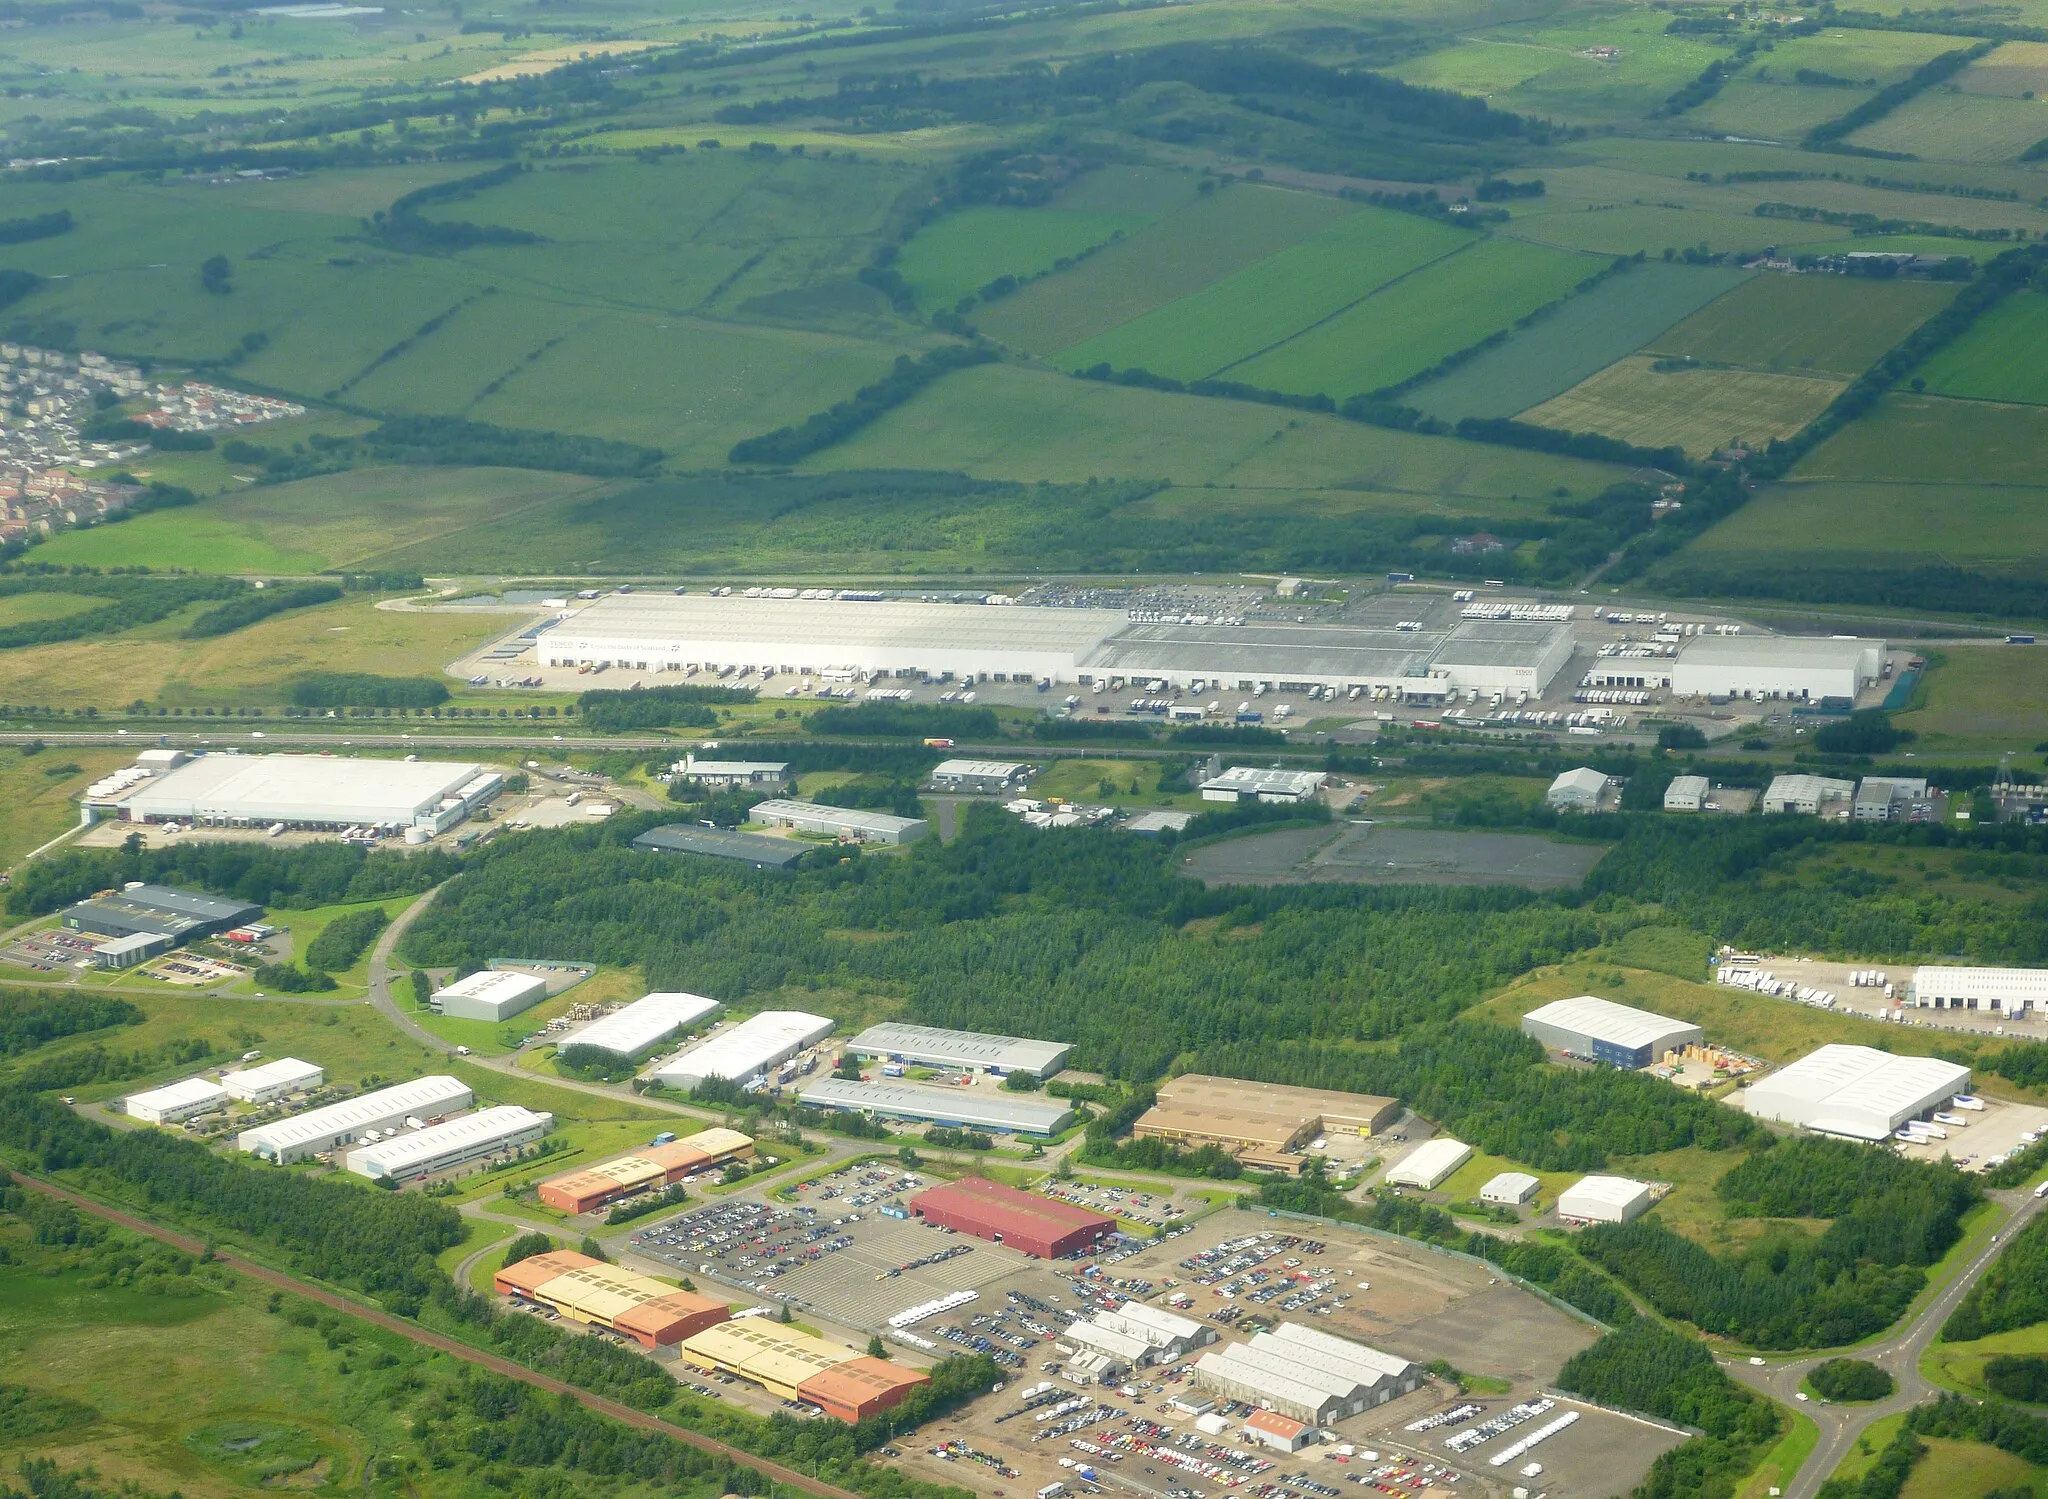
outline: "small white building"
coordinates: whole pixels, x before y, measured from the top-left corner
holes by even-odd
[[[979,795],[1006,795],[1023,785],[1030,777],[1032,767],[1020,763],[970,759],[948,759],[935,766],[929,775],[929,785],[934,791]]]
[[[866,844],[903,845],[923,837],[930,831],[927,819],[904,817],[869,809],[846,808],[789,799],[772,799],[753,806],[747,819],[756,825],[788,827],[793,830]]]
[[[232,1098],[251,1104],[264,1104],[318,1087],[326,1080],[324,1070],[321,1066],[286,1056],[259,1066],[222,1074],[220,1084]]]
[[[753,789],[778,786],[788,780],[788,763],[701,759],[692,753],[672,767],[672,773],[686,779],[693,780],[710,789]]]
[[[659,992],[645,996],[593,1022],[559,1042],[559,1048],[582,1045],[598,1048],[626,1060],[640,1057],[718,1009],[719,1001],[684,992]]]
[[[1666,789],[1663,799],[1663,810],[1667,812],[1702,812],[1710,787],[1708,777],[1696,775],[1676,776]]]
[[[1472,1146],[1448,1137],[1439,1136],[1417,1146],[1386,1172],[1385,1180],[1392,1184],[1432,1190],[1470,1159],[1474,1153]]]
[[[177,1124],[201,1114],[224,1108],[230,1096],[225,1088],[204,1078],[195,1077],[126,1097],[123,1107],[128,1116],[143,1123],[159,1125]]]
[[[482,970],[434,992],[430,998],[433,1011],[447,1017],[498,1022],[529,1009],[547,996],[547,981],[542,976],[506,970]]]
[[[1560,810],[1590,812],[1597,811],[1610,786],[1610,777],[1586,766],[1561,773],[1554,779],[1545,797],[1549,805]]]
[[[1092,1320],[1102,1327],[1140,1339],[1150,1345],[1161,1359],[1174,1359],[1217,1340],[1217,1331],[1206,1323],[1137,1301],[1131,1301],[1114,1311],[1098,1311]]]
[[[1843,817],[1849,816],[1856,788],[1854,782],[1805,774],[1788,774],[1775,776],[1762,797],[1761,810],[1766,814],[1795,814]]]
[[[1203,800],[1232,803],[1249,800],[1273,803],[1295,803],[1313,799],[1327,783],[1327,773],[1320,771],[1265,769],[1247,766],[1237,766],[1201,783],[1200,794]]]
[[[1909,777],[1864,777],[1858,785],[1854,800],[1853,815],[1857,821],[1891,821],[1912,808],[1914,804],[1928,800],[1928,783],[1925,778]]]
[[[1527,1203],[1539,1193],[1541,1184],[1537,1177],[1523,1172],[1503,1172],[1493,1177],[1480,1188],[1479,1199],[1482,1203],[1517,1206]]]
[[[511,1152],[546,1135],[552,1129],[553,1115],[516,1106],[501,1106],[482,1110],[444,1123],[363,1146],[350,1153],[347,1164],[350,1172],[376,1180],[414,1179],[499,1154]]]
[[[1592,1223],[1625,1223],[1638,1217],[1652,1205],[1654,1198],[1649,1184],[1615,1176],[1591,1175],[1583,1178],[1559,1195],[1557,1211],[1561,1217]]]

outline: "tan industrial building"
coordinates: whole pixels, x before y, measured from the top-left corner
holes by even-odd
[[[683,1340],[678,1351],[683,1362],[710,1372],[731,1374],[759,1385],[781,1399],[804,1401],[843,1421],[854,1422],[896,1405],[931,1379],[926,1373],[862,1354],[761,1316],[723,1321]]]
[[[1184,1150],[1216,1145],[1248,1164],[1297,1172],[1302,1160],[1294,1152],[1320,1135],[1336,1131],[1376,1134],[1399,1117],[1400,1103],[1393,1098],[1190,1074],[1171,1079],[1159,1088],[1156,1104],[1134,1124],[1134,1137],[1159,1139]]]
[[[675,1344],[725,1321],[730,1314],[725,1304],[576,1252],[557,1250],[519,1260],[495,1273],[494,1287],[500,1294],[524,1297],[550,1307],[575,1322],[601,1327],[635,1339],[649,1349]]]

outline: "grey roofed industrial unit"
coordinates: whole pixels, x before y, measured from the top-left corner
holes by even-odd
[[[826,1078],[802,1085],[798,1097],[807,1106],[840,1109],[953,1126],[1042,1135],[1055,1134],[1073,1120],[1072,1106],[1063,1101],[1008,1094],[1000,1090],[925,1086],[887,1082],[880,1083]]]
[[[1062,1069],[1071,1050],[1071,1043],[1027,1039],[886,1021],[862,1031],[848,1043],[848,1050],[860,1054],[931,1065],[989,1069],[1006,1073],[1016,1071],[1047,1078]]]
[[[418,816],[434,812],[449,798],[462,794],[486,772],[481,764],[297,754],[238,755],[208,754],[146,782],[122,804],[122,814],[131,820],[195,818],[243,822],[331,825],[412,825]]]
[[[1431,664],[1440,669],[1456,667],[1502,667],[1535,669],[1551,661],[1559,651],[1568,658],[1573,634],[1569,624],[1507,620],[1475,620],[1462,622],[1435,652]]]
[[[1425,674],[1433,649],[1449,637],[1440,634],[1330,625],[1263,624],[1239,626],[1151,623],[1134,625],[1105,642],[1081,663],[1081,669],[1094,675],[1221,673],[1227,678],[1267,680],[1418,677]]]
[[[762,869],[787,869],[802,857],[805,849],[781,839],[675,824],[650,829],[632,840],[633,846],[644,851],[667,853],[689,853],[745,862]]]
[[[1522,1031],[1536,1039],[1568,1051],[1577,1051],[1582,1040],[1630,1049],[1650,1048],[1654,1053],[1705,1040],[1703,1029],[1698,1025],[1592,996],[1580,996],[1551,1002],[1527,1013],[1522,1020]]]
[[[168,935],[178,942],[223,931],[262,914],[261,907],[245,902],[156,885],[140,885],[78,903],[62,912],[59,920],[65,927],[112,936],[126,936],[144,933]]]
[[[926,819],[903,817],[870,809],[846,808],[778,797],[755,805],[748,814],[750,821],[770,825],[781,824],[804,831],[849,834],[866,841],[896,844],[914,841],[930,830]]]

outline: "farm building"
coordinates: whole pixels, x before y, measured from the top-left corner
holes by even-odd
[[[261,907],[241,901],[139,882],[65,908],[58,919],[64,928],[116,938],[139,935],[167,936],[175,943],[199,940],[233,928],[262,914]]]
[[[806,850],[781,839],[678,824],[672,824],[651,829],[632,839],[632,846],[642,851],[669,854],[686,853],[744,862],[758,869],[789,869],[800,860]]]
[[[1133,1124],[1134,1138],[1159,1138],[1183,1150],[1215,1145],[1251,1165],[1298,1172],[1302,1158],[1294,1153],[1321,1134],[1339,1130],[1366,1135],[1376,1134],[1400,1116],[1400,1104],[1393,1098],[1294,1087],[1188,1073],[1168,1080],[1158,1088],[1155,1105]]]
[[[891,1022],[868,1027],[847,1043],[846,1050],[855,1056],[972,1073],[985,1072],[998,1077],[1020,1072],[1041,1079],[1053,1076],[1063,1069],[1072,1043],[1028,1039]]]
[[[1193,1380],[1197,1387],[1227,1398],[1243,1401],[1312,1426],[1323,1426],[1385,1403],[1421,1386],[1423,1370],[1406,1359],[1291,1323],[1283,1323],[1273,1331],[1256,1333],[1249,1342],[1230,1344],[1203,1355],[1195,1362]]]
[[[493,1287],[500,1294],[519,1297],[551,1307],[574,1322],[601,1327],[631,1337],[649,1349],[673,1345],[729,1318],[726,1304],[576,1252],[557,1250],[516,1261],[495,1273]]]
[[[547,997],[547,981],[542,976],[507,970],[482,970],[434,991],[430,1003],[434,1012],[452,1018],[498,1022],[525,1011]]]
[[[2019,969],[1933,965],[1917,968],[1907,983],[1905,1003],[1922,1008],[1978,1010],[2011,1016],[2048,1011],[2048,969]]]
[[[798,1092],[804,1106],[837,1111],[867,1113],[883,1118],[1017,1134],[1052,1135],[1067,1127],[1075,1119],[1073,1107],[1065,1101],[1002,1090],[928,1086],[893,1081],[873,1082],[827,1077],[807,1083]]]
[[[1483,1203],[1513,1206],[1525,1204],[1534,1198],[1541,1189],[1540,1180],[1532,1175],[1520,1172],[1503,1172],[1490,1179],[1480,1189],[1479,1200]]]
[[[1391,1184],[1431,1191],[1473,1156],[1472,1147],[1449,1137],[1439,1136],[1417,1146],[1386,1172],[1385,1180]]]
[[[749,821],[759,825],[787,827],[795,831],[843,839],[866,844],[903,845],[924,837],[931,828],[926,819],[903,817],[867,809],[845,808],[788,799],[774,799],[755,805],[748,814]]]
[[[1240,765],[1202,782],[1199,790],[1203,800],[1232,803],[1251,800],[1262,802],[1291,803],[1310,800],[1323,788],[1328,778],[1325,772],[1257,768]]]
[[[1776,775],[1765,790],[1760,809],[1766,814],[1799,814],[1846,818],[1850,812],[1856,783],[1806,774]]]
[[[829,1035],[835,1024],[830,1018],[795,1011],[762,1011],[689,1051],[657,1070],[652,1077],[667,1086],[687,1091],[710,1079],[722,1079],[749,1085]]]
[[[542,1204],[573,1215],[596,1211],[624,1197],[664,1188],[689,1176],[753,1157],[755,1142],[749,1135],[717,1126],[678,1141],[650,1146],[630,1154],[544,1180],[537,1191]]]
[[[1923,1118],[1970,1088],[1970,1068],[1930,1057],[1898,1056],[1862,1046],[1830,1043],[1745,1089],[1746,1111],[1754,1117],[1803,1127],[1814,1132],[1870,1141],[1883,1141],[1908,1120]]]
[[[1706,776],[1685,775],[1674,778],[1665,791],[1662,805],[1665,812],[1698,812],[1702,810],[1711,785]]]
[[[113,806],[125,820],[137,822],[187,822],[230,827],[363,828],[447,830],[496,795],[503,786],[503,777],[475,763],[298,754],[248,755],[219,753],[203,755],[160,776],[147,779]]]
[[[699,758],[692,752],[672,767],[672,773],[716,790],[748,790],[779,786],[788,779],[789,762],[760,762]]]
[[[1581,996],[1545,1004],[1523,1016],[1521,1030],[1548,1048],[1573,1056],[1629,1069],[1645,1068],[1660,1060],[1666,1052],[1704,1042],[1704,1031],[1697,1025],[1591,996]]]
[[[262,1104],[318,1087],[325,1081],[325,1069],[315,1064],[289,1057],[277,1059],[259,1066],[222,1074],[220,1082],[229,1095],[243,1103]]]
[[[1115,1232],[1114,1218],[1042,1196],[999,1185],[978,1177],[968,1177],[928,1190],[911,1199],[909,1206],[914,1215],[937,1225],[1003,1244],[1026,1253],[1050,1260],[1082,1250]]]
[[[1852,701],[1864,686],[1880,677],[1885,647],[1878,639],[1703,635],[1686,642],[1672,667],[1672,692],[1679,697],[1753,697]]]
[[[390,1129],[405,1123],[410,1117],[431,1120],[469,1107],[474,1100],[471,1089],[452,1076],[434,1075],[379,1090],[241,1132],[236,1143],[241,1150],[277,1164],[287,1164],[358,1142],[365,1131]]]
[[[686,992],[651,993],[597,1020],[561,1040],[560,1047],[590,1046],[629,1060],[640,1057],[716,1010],[720,1002]]]
[[[1611,782],[1608,776],[1592,768],[1582,767],[1558,774],[1545,794],[1548,805],[1563,810],[1590,812],[1599,810],[1602,801],[1607,795]]]
[[[177,1124],[199,1115],[226,1107],[230,1095],[226,1089],[206,1079],[195,1077],[129,1096],[123,1100],[124,1112],[141,1123],[163,1125]]]
[[[1031,776],[1034,767],[1018,763],[971,759],[947,759],[934,767],[927,779],[932,790],[943,792],[979,795],[1004,795],[1022,786]]]
[[[1624,1223],[1638,1217],[1653,1204],[1653,1192],[1647,1184],[1625,1178],[1602,1175],[1588,1175],[1560,1194],[1556,1208],[1560,1216],[1585,1222],[1604,1223]]]
[[[349,1154],[348,1170],[374,1180],[404,1180],[428,1175],[474,1161],[509,1153],[546,1135],[553,1128],[553,1115],[516,1106],[498,1106],[360,1147]]]

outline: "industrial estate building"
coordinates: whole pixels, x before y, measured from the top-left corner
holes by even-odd
[[[434,1075],[379,1090],[241,1132],[238,1138],[239,1149],[280,1165],[326,1153],[361,1140],[366,1132],[393,1129],[412,1119],[431,1120],[469,1107],[473,1101],[472,1089],[452,1076]]]
[[[1928,781],[1921,777],[1864,777],[1858,784],[1853,805],[1853,818],[1859,821],[1888,821],[1932,813]]]
[[[711,759],[701,759],[692,753],[672,767],[673,774],[696,781],[710,789],[756,789],[781,785],[788,779],[789,762],[761,762]]]
[[[1320,792],[1328,778],[1326,772],[1259,768],[1238,765],[1202,782],[1199,789],[1202,800],[1234,803],[1249,800],[1278,803],[1292,803],[1310,800]]]
[[[908,1203],[911,1212],[926,1221],[1008,1246],[1042,1258],[1051,1259],[1082,1251],[1117,1231],[1114,1218],[1040,1195],[1005,1187],[978,1177],[968,1177],[920,1193]]]
[[[1744,1094],[1746,1110],[1754,1117],[1802,1127],[1815,1132],[1868,1141],[1883,1141],[1907,1121],[1924,1117],[1970,1089],[1970,1068],[1931,1057],[1898,1056],[1859,1045],[1829,1044],[1747,1088]]]
[[[246,902],[152,884],[132,883],[119,891],[100,894],[65,909],[58,919],[65,928],[117,938],[140,935],[168,937],[174,944],[198,940],[229,930],[262,914],[262,908]]]
[[[474,1161],[510,1152],[545,1136],[552,1128],[554,1115],[517,1106],[498,1106],[357,1148],[348,1157],[348,1170],[374,1180],[402,1180],[423,1177]]]
[[[1019,763],[972,759],[948,759],[935,766],[929,774],[928,783],[934,791],[962,794],[985,795],[1005,795],[1021,787],[1032,775],[1034,767]]]
[[[176,947],[176,940],[166,933],[135,933],[95,944],[92,950],[94,963],[102,969],[117,970],[135,966]]]
[[[1612,783],[1608,776],[1594,769],[1582,767],[1560,773],[1555,777],[1546,794],[1547,805],[1563,810],[1593,812],[1598,810]]]
[[[690,1176],[754,1156],[754,1138],[730,1129],[715,1126],[682,1140],[653,1145],[624,1156],[541,1181],[537,1193],[542,1204],[572,1215],[593,1212],[623,1198],[672,1185]]]
[[[581,1046],[593,1047],[629,1060],[641,1057],[720,1008],[717,1000],[682,992],[651,993],[595,1021],[560,1041],[560,1047]]]
[[[1696,637],[1682,647],[1672,667],[1671,691],[1678,697],[1743,697],[1852,702],[1863,687],[1881,676],[1885,646],[1883,641],[1840,637],[1821,638],[1715,634]]]
[[[1418,1145],[1386,1172],[1385,1179],[1389,1184],[1407,1186],[1423,1190],[1433,1190],[1473,1156],[1474,1152],[1470,1145],[1445,1136],[1438,1136]]]
[[[88,813],[105,809],[133,822],[193,822],[207,825],[303,828],[423,829],[435,835],[455,825],[502,790],[503,777],[477,764],[439,761],[333,757],[324,755],[215,753],[202,755],[159,776],[150,776],[123,795],[85,804]]]
[[[1648,1184],[1625,1178],[1603,1175],[1588,1175],[1560,1194],[1556,1208],[1560,1216],[1584,1222],[1624,1223],[1638,1217],[1653,1204],[1654,1193]]]
[[[1310,1089],[1189,1073],[1169,1080],[1158,1088],[1155,1105],[1133,1124],[1134,1138],[1157,1138],[1185,1150],[1214,1145],[1250,1165],[1292,1172],[1300,1170],[1299,1149],[1321,1135],[1338,1129],[1370,1136],[1387,1127],[1401,1112],[1396,1098]]]
[[[1195,1386],[1232,1400],[1244,1401],[1310,1426],[1324,1426],[1388,1402],[1421,1386],[1424,1371],[1409,1360],[1291,1323],[1202,1355],[1193,1367]]]
[[[738,861],[759,869],[789,869],[803,857],[805,849],[784,839],[726,831],[683,824],[670,824],[648,830],[632,839],[632,846],[643,851],[668,854],[687,853]]]
[[[830,1018],[795,1011],[762,1011],[689,1051],[657,1070],[652,1078],[670,1087],[688,1092],[710,1079],[728,1080],[750,1086],[830,1034],[835,1024]]]
[[[1709,778],[1698,775],[1682,775],[1674,778],[1667,787],[1663,797],[1663,810],[1669,812],[1702,812],[1710,787]]]
[[[1761,809],[1765,814],[1803,814],[1847,818],[1851,813],[1856,787],[1855,782],[1806,774],[1785,774],[1774,777],[1762,796]]]
[[[1203,1322],[1131,1299],[1114,1311],[1100,1310],[1087,1319],[1068,1325],[1061,1336],[1102,1352],[1115,1352],[1102,1339],[1124,1340],[1123,1347],[1136,1349],[1135,1356],[1125,1355],[1127,1362],[1143,1364],[1175,1359],[1217,1340],[1217,1330]]]
[[[1580,996],[1543,1005],[1523,1016],[1521,1030],[1547,1047],[1571,1056],[1633,1070],[1646,1067],[1661,1060],[1666,1053],[1705,1042],[1701,1026],[1591,996]]]
[[[206,1079],[195,1077],[129,1096],[123,1102],[126,1114],[142,1123],[162,1125],[176,1124],[205,1113],[224,1108],[230,1096],[226,1089]]]
[[[324,1068],[295,1058],[285,1057],[259,1066],[221,1074],[220,1083],[230,1096],[244,1103],[260,1105],[319,1087],[325,1080]]]
[[[2048,969],[2012,969],[1934,965],[1917,968],[1908,981],[1904,1002],[1914,1007],[1986,1011],[2013,1017],[2027,1013],[2048,1011]]]
[[[529,1009],[547,997],[547,980],[542,976],[507,970],[482,970],[434,991],[430,1000],[433,1011],[446,1017],[498,1022]]]
[[[900,845],[913,842],[927,835],[931,828],[927,819],[903,817],[868,809],[846,808],[789,799],[774,799],[757,804],[749,811],[748,820],[758,825],[786,827],[799,832],[869,844]]]
[[[1503,1172],[1490,1179],[1480,1188],[1479,1199],[1482,1203],[1517,1206],[1527,1203],[1537,1195],[1541,1188],[1541,1181],[1536,1177],[1524,1172]]]
[[[670,1346],[728,1319],[729,1309],[723,1303],[576,1252],[556,1250],[513,1262],[495,1273],[493,1285],[498,1294],[520,1297],[552,1308],[573,1321],[606,1329],[631,1337],[648,1349]]]
[[[1008,1133],[1050,1136],[1074,1122],[1074,1110],[1067,1101],[987,1088],[941,1087],[891,1081],[875,1082],[827,1077],[804,1084],[797,1096],[806,1107],[871,1114],[877,1117]]]
[[[1072,1043],[1036,1040],[892,1022],[868,1027],[849,1041],[845,1049],[852,1056],[998,1076],[1021,1073],[1042,1079],[1051,1077],[1064,1068]]]
[[[894,1407],[930,1381],[927,1374],[873,1358],[762,1317],[723,1321],[682,1340],[677,1349],[683,1361],[705,1371],[728,1373],[759,1385],[780,1398],[813,1404],[832,1417],[851,1423]]]

